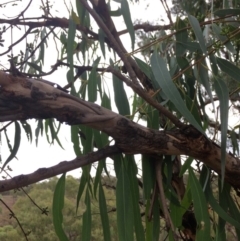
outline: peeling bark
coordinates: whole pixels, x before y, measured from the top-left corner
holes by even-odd
[[[159,131],[147,128],[136,123],[122,116],[102,107],[75,97],[70,95],[47,82],[40,79],[31,79],[23,77],[16,77],[0,71],[0,122],[8,121],[23,120],[34,118],[40,119],[55,118],[61,122],[65,122],[70,125],[83,124],[102,131],[111,136],[116,141],[116,146],[122,150],[122,152],[130,154],[145,154],[186,155],[191,156],[201,161],[213,170],[219,174],[221,173],[221,148],[191,126],[185,128],[168,131]],[[240,188],[240,161],[229,153],[226,157],[226,163],[225,180],[236,188]]]

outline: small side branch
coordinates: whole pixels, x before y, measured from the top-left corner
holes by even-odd
[[[108,146],[106,147],[101,149],[95,152],[92,152],[86,155],[79,157],[71,161],[64,161],[54,166],[47,168],[41,168],[30,174],[25,175],[21,175],[14,177],[11,179],[0,181],[0,193],[3,192],[14,189],[20,188],[43,180],[49,178],[53,177],[60,174],[68,172],[95,162],[105,158],[108,157],[112,156],[121,152],[119,148],[115,146]]]

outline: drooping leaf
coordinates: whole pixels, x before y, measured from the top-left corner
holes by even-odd
[[[219,216],[220,217],[224,220],[228,222],[232,225],[240,230],[240,222],[237,220],[236,220],[230,216],[229,215],[225,210],[227,210],[227,208],[225,204],[224,207],[221,207],[214,197],[210,186],[210,182],[208,180],[208,183],[206,187],[206,195],[208,199],[208,201],[212,208]],[[222,188],[218,189],[221,190]],[[219,192],[221,193],[221,191]],[[223,194],[219,194],[221,195]]]
[[[98,74],[96,70],[97,67],[101,58],[102,57],[98,57],[94,62],[92,66],[92,69],[89,75],[88,86],[88,97],[89,101],[94,102],[97,100],[97,74]]]
[[[16,121],[14,122],[15,126],[15,130],[14,143],[13,147],[9,156],[4,163],[2,167],[2,170],[4,170],[4,169],[9,162],[15,157],[18,151],[20,145],[21,137],[21,128],[18,122]]]
[[[213,106],[213,109],[215,109],[212,93],[212,92],[209,79],[208,70],[208,68],[205,59],[202,60],[196,64],[194,71],[197,79],[205,88],[209,96]],[[199,61],[199,59],[196,60]]]
[[[132,209],[132,200],[131,195],[128,194],[131,192],[129,178],[127,174],[126,169],[124,166],[124,163],[122,163],[119,175],[118,176],[117,184],[116,189],[116,194],[117,216],[117,221],[118,233],[119,241],[132,241],[133,239],[133,227],[134,221]]]
[[[107,241],[111,241],[110,228],[109,224],[109,220],[107,212],[107,209],[106,200],[102,186],[103,185],[99,185],[99,203],[100,215],[102,224],[104,240]]]
[[[82,223],[82,240],[86,241],[90,241],[91,239],[91,234],[92,222],[91,205],[91,201],[89,193],[89,191],[87,188],[86,193],[85,200],[86,210],[83,214]]]
[[[39,120],[36,122],[38,122],[37,126],[35,130],[36,144],[37,147],[39,134],[40,132],[42,136],[43,134],[43,120]]]
[[[106,108],[110,110],[111,110],[111,102],[109,98],[105,92],[104,91],[103,96],[101,106]]]
[[[198,226],[196,237],[196,240],[201,241],[209,241],[211,240],[210,235],[210,223],[207,204],[202,188],[193,171],[191,167],[190,166],[189,171],[190,188],[191,190],[194,208],[194,212],[195,216]]]
[[[132,49],[134,49],[135,39],[135,33],[131,17],[131,15],[128,2],[127,0],[122,0],[121,3],[121,10],[124,20],[125,23],[129,32],[131,39],[132,45]]]
[[[159,204],[156,199],[155,203],[154,201],[153,210],[153,217],[152,224],[153,222],[152,229],[152,238],[153,236],[152,240],[155,241],[159,241],[160,229],[160,218],[159,220],[160,213]],[[148,240],[147,238],[146,240]]]
[[[187,29],[183,29],[186,28],[186,23],[179,17],[178,17],[175,24],[177,32],[176,33],[176,56],[183,56],[186,51],[186,49],[182,44],[187,42],[188,40],[188,36]]]
[[[78,135],[79,130],[78,126],[73,125],[72,127],[71,125],[71,140],[73,144],[73,148],[76,155],[76,156],[80,156],[81,155],[81,151],[79,137],[79,133]]]
[[[63,226],[63,219],[62,210],[64,206],[64,202],[65,186],[65,172],[59,179],[56,185],[55,191],[54,191],[52,208],[53,218],[53,222],[55,231],[60,241],[68,241],[68,239],[65,233],[62,224]]]
[[[192,42],[188,41],[189,42],[183,42],[179,44],[183,47],[181,48],[183,48],[190,51],[191,52],[195,52],[202,53],[202,50],[200,44],[196,42]]]
[[[171,78],[166,66],[166,64],[162,58],[158,55],[156,51],[155,51],[151,57],[151,64],[154,75],[159,84],[163,90],[165,94],[175,106],[182,115],[197,129],[202,133],[204,133],[203,129],[202,128],[195,119],[190,112],[186,106]]]
[[[68,62],[70,67],[69,72],[69,76],[68,81],[71,82],[72,82],[74,78],[73,77],[73,64],[74,46],[74,42],[76,29],[76,25],[71,16],[69,19],[69,20],[68,38],[67,39],[67,51],[66,49],[67,55],[67,62]]]
[[[222,58],[217,57],[217,63],[221,70],[225,73],[231,77],[235,80],[239,82],[240,82],[239,75],[240,77],[240,68],[239,68],[235,65],[228,61]]]
[[[192,157],[188,157],[188,158],[184,163],[182,166],[181,170],[179,174],[180,177],[184,174],[191,165],[193,161],[193,158]]]
[[[27,121],[20,121],[20,122],[22,126],[25,131],[28,141],[32,142],[32,131],[31,127],[28,123]]]
[[[193,16],[188,14],[188,17],[190,25],[191,25],[196,37],[199,42],[201,48],[204,54],[205,53],[207,52],[207,49],[205,43],[203,34],[199,23],[197,19]]]
[[[99,29],[98,34],[99,38],[99,42],[102,53],[105,59],[105,41],[104,43],[105,39],[105,35],[102,29]]]
[[[221,17],[224,17],[229,15],[231,16],[235,16],[240,14],[240,9],[234,8],[236,9],[220,9],[214,12],[214,15]]]
[[[119,113],[119,114],[123,115],[130,116],[130,109],[128,100],[125,89],[124,88],[123,82],[114,75],[113,76],[113,85],[114,91],[115,103],[118,109]]]
[[[221,33],[221,29],[217,24],[213,23],[212,26],[213,31],[215,35],[216,35],[219,40],[221,40],[221,41],[232,54],[236,54],[236,51],[234,47],[230,41],[226,41],[228,40],[227,36],[222,35]]]
[[[87,183],[87,178],[84,174],[83,172],[82,175],[80,179],[80,182],[77,195],[76,204],[76,212],[77,212],[79,205],[80,200],[82,196],[84,189]]]
[[[144,241],[145,239],[144,231],[143,226],[141,221],[141,217],[139,205],[139,193],[137,175],[137,167],[134,158],[134,156],[127,155],[126,157],[128,162],[129,180],[131,192],[130,193],[132,201],[133,213],[134,221],[134,225],[135,233],[137,241]]]
[[[28,65],[38,71],[40,72],[38,73],[43,73],[42,70],[41,66],[38,66],[36,63],[32,62],[27,62]]]
[[[116,10],[110,11],[110,16],[114,17],[118,17],[122,15],[122,12],[120,8],[119,8]]]
[[[226,84],[220,78],[216,78],[214,82],[214,87],[216,91],[217,95],[219,99],[220,105],[220,111],[221,131],[221,170],[222,186],[224,182],[225,172],[225,165],[227,141],[228,123],[229,94],[228,88]]]

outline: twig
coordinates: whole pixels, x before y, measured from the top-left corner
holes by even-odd
[[[17,222],[21,230],[24,235],[26,240],[28,241],[27,233],[25,232],[20,222],[14,213],[10,207],[9,209],[9,206],[1,199],[0,198],[0,203],[1,201],[3,205],[8,209],[10,213],[10,217],[13,217]]]

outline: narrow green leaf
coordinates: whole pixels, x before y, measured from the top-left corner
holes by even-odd
[[[96,197],[97,192],[97,188],[101,182],[101,177],[104,164],[105,160],[105,159],[103,160],[99,160],[97,169],[96,174],[94,180],[94,196]],[[99,149],[103,147],[104,147],[104,145],[102,141],[102,137],[101,136],[100,131],[96,130],[93,130],[94,137],[94,141],[96,145],[97,148]]]
[[[81,138],[81,142],[83,147],[83,153],[84,155],[92,151],[93,149],[93,142],[94,138],[93,133],[93,129],[89,127],[81,125],[81,130],[82,132],[85,136],[85,138]]]
[[[189,42],[183,42],[178,45],[181,45],[184,49],[188,50],[193,53],[193,52],[202,53],[202,50],[200,44],[196,42],[192,42],[188,41]]]
[[[83,25],[85,13],[86,11],[85,7],[82,5],[81,1],[77,0],[76,1],[76,7],[79,19],[80,19],[80,24]]]
[[[150,66],[141,60],[136,57],[134,57],[137,63],[140,68],[146,75],[152,83],[155,90],[160,90],[161,88],[158,82],[155,78],[152,70]],[[157,101],[161,102],[161,101],[166,98],[162,98],[161,97],[163,97],[163,94],[161,90],[157,95],[157,97],[160,97],[160,99]]]
[[[119,176],[121,168],[122,165],[121,165],[123,158],[122,154],[121,154],[114,155],[114,159],[113,157],[114,163],[114,170],[117,178],[119,178]]]
[[[192,27],[196,37],[199,42],[201,48],[204,54],[205,53],[206,55],[207,49],[205,43],[203,34],[199,23],[197,19],[193,16],[188,14],[188,16],[189,22]]]
[[[183,56],[186,51],[186,49],[182,44],[182,43],[186,43],[188,40],[188,36],[187,29],[183,30],[181,30],[187,27],[185,22],[179,17],[177,17],[176,24],[176,31],[177,29],[176,36],[176,56]]]
[[[38,140],[39,134],[40,132],[42,136],[43,134],[43,120],[37,120],[38,123],[36,128],[35,131],[36,147],[38,144]]]
[[[38,66],[36,63],[32,62],[27,62],[28,65],[38,71],[40,72],[38,73],[43,73],[42,70],[41,66]]]
[[[148,219],[148,214],[150,206],[150,199],[147,200],[145,215],[146,221],[145,219],[146,231],[145,229],[146,236],[146,240],[153,240],[153,221]]]
[[[172,202],[170,202],[170,206],[169,209],[171,210],[170,214],[173,224],[175,228],[180,228],[182,224],[182,216],[181,209],[182,209],[179,203],[179,205],[176,205]]]
[[[216,93],[219,99],[220,105],[220,111],[221,131],[221,170],[222,186],[223,186],[225,174],[225,166],[226,152],[227,142],[228,122],[228,115],[229,97],[229,93],[227,85],[219,78],[216,78],[214,82],[214,87],[216,91]]]
[[[226,41],[229,39],[225,36],[221,35],[221,29],[218,25],[213,23],[212,26],[212,28],[214,33],[221,42],[224,43],[224,44],[229,51],[234,54],[236,54],[236,51],[234,47],[230,41]]]
[[[229,215],[225,210],[227,210],[227,208],[228,207],[224,206],[224,210],[218,203],[214,197],[210,186],[210,182],[209,181],[206,187],[206,196],[208,197],[208,201],[211,206],[216,213],[225,221],[226,221],[232,225],[240,230],[240,222],[236,220],[230,216]],[[221,194],[221,191],[220,192]]]
[[[195,119],[199,124],[200,126],[201,124],[201,118],[199,112],[199,110],[196,104],[196,100],[192,99],[187,95],[185,97],[186,101],[185,99],[188,108],[189,110],[192,114]]]
[[[119,112],[120,115],[129,116],[130,116],[130,109],[128,100],[124,87],[123,82],[114,75],[113,76],[113,85],[114,91],[115,103]]]
[[[107,212],[107,208],[106,201],[104,193],[102,186],[103,185],[99,185],[99,206],[101,219],[103,232],[104,238],[105,241],[111,241],[110,228],[109,224],[109,220]]]
[[[209,58],[210,62],[212,71],[214,75],[217,75],[218,73],[217,61],[215,56],[216,55],[212,54],[208,57],[211,57]]]
[[[77,157],[81,155],[81,151],[79,137],[78,131],[79,133],[79,128],[78,126],[74,126],[74,125],[70,127],[71,129],[71,140],[73,144],[73,148],[75,153]]]
[[[64,202],[65,186],[65,172],[59,179],[56,185],[55,191],[54,191],[52,207],[53,219],[54,228],[57,235],[60,241],[68,241],[68,239],[63,229],[62,225],[63,219],[62,210],[64,206]]]
[[[140,59],[136,57],[133,58],[136,60],[136,61],[141,70],[145,73],[148,78],[151,79],[153,77],[153,73],[150,66],[144,62]]]
[[[82,175],[80,179],[80,182],[77,195],[76,206],[76,214],[79,206],[79,203],[83,193],[85,187],[87,183],[87,179],[85,175],[84,174],[83,172]]]
[[[91,206],[91,202],[88,188],[86,191],[85,201],[86,209],[87,210],[83,213],[82,226],[82,240],[86,241],[90,241],[91,239],[91,235],[92,221]]]
[[[213,110],[214,108],[215,110],[214,105],[212,93],[212,90],[210,86],[209,76],[208,73],[208,68],[205,59],[204,59],[198,63],[195,67],[195,74],[197,79],[205,88],[209,96],[213,106]],[[195,60],[198,61],[198,60],[199,59]]]
[[[238,9],[234,8],[236,9],[220,9],[214,12],[214,14],[215,16],[224,17],[228,15],[235,16],[240,14],[240,9],[236,8]]]
[[[217,57],[217,63],[221,70],[227,74],[235,80],[239,82],[240,82],[239,75],[240,77],[240,68],[239,68],[235,65],[228,61],[224,59]]]
[[[32,142],[32,132],[31,125],[28,124],[27,121],[20,121],[20,122],[22,126],[25,131],[28,141]]]
[[[137,167],[134,158],[135,157],[131,155],[127,155],[126,157],[128,164],[128,168],[127,168],[129,175],[129,179],[131,192],[130,193],[132,197],[132,204],[133,210],[134,224],[136,239],[138,241],[144,241],[145,239],[144,231],[143,226],[141,220],[140,210],[139,205],[139,190],[137,176]]]
[[[76,29],[76,25],[71,16],[69,19],[69,20],[68,38],[67,39],[67,51],[66,49],[67,55],[67,62],[68,62],[70,66],[69,75],[68,81],[70,82],[73,81],[73,64],[74,46],[74,42]]]
[[[105,60],[105,35],[102,29],[99,29],[98,34],[100,47],[103,55]]]
[[[4,169],[9,162],[15,157],[18,151],[20,145],[21,137],[21,129],[19,123],[16,121],[14,122],[15,126],[15,130],[14,143],[13,147],[9,156],[4,163],[2,167],[2,170],[4,170]]]
[[[159,204],[156,199],[153,206],[153,212],[152,229],[152,236],[153,236],[152,240],[155,241],[159,241],[160,229],[161,225],[160,227],[160,213]],[[148,239],[147,239],[145,240],[150,240]]]
[[[89,26],[89,22],[88,17],[89,19],[89,14],[86,10],[84,6],[82,5],[81,1],[77,0],[76,1],[76,6],[78,14],[79,19],[80,21],[80,25],[88,27]]]
[[[111,102],[109,98],[105,92],[103,94],[102,103],[101,101],[101,106],[106,108],[110,110],[111,110]]]
[[[202,188],[193,171],[191,167],[189,169],[189,178],[191,191],[193,200],[194,210],[195,215],[198,226],[196,237],[196,240],[201,241],[207,241],[211,240],[210,235],[210,221],[208,213],[208,208],[207,204]]]
[[[119,8],[116,10],[110,11],[110,16],[115,17],[120,17],[122,14],[122,12],[120,8]]]
[[[163,90],[165,94],[172,102],[181,114],[195,127],[202,133],[204,134],[204,132],[202,128],[195,119],[190,112],[186,106],[171,78],[165,63],[163,59],[158,55],[156,51],[155,50],[153,54],[151,57],[151,64],[154,75],[159,84]]]
[[[123,162],[122,163],[120,173],[119,172],[117,183],[116,190],[116,194],[117,216],[117,222],[119,241],[132,241],[133,239],[133,222],[132,201],[131,195],[128,194],[131,192],[129,178],[128,176]]]
[[[135,33],[131,17],[131,15],[128,2],[127,0],[122,0],[121,3],[121,10],[124,20],[125,23],[129,32],[131,38],[132,44],[132,49],[134,49],[135,39]]]
[[[97,76],[98,74],[96,70],[97,67],[101,58],[102,57],[98,57],[94,62],[92,66],[92,69],[89,75],[88,86],[88,100],[92,102],[95,102],[97,99]]]
[[[181,216],[185,215],[184,214],[189,208],[192,204],[192,194],[190,189],[190,185],[189,181],[190,183],[189,179],[188,182],[185,193],[180,205],[181,205]]]
[[[45,38],[46,34],[46,29],[45,26],[41,32],[41,36],[40,34],[41,38],[41,41],[39,54],[37,62],[38,61],[39,61],[43,64],[44,64],[45,48],[45,43],[47,46],[47,39]]]

